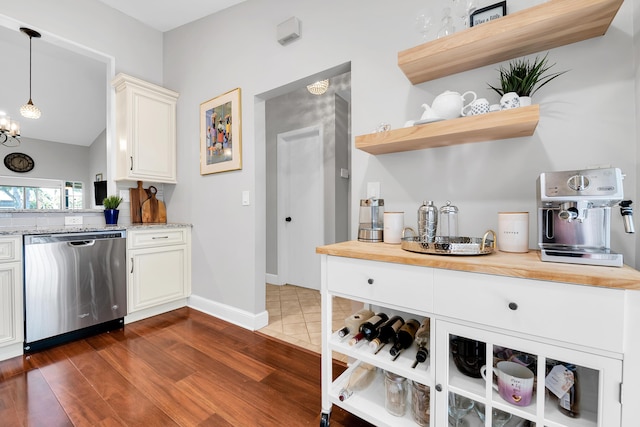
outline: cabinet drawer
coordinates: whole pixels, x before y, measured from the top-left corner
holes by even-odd
[[[624,308],[624,291],[581,285],[576,285],[473,273],[468,273],[446,270],[435,270],[434,275],[435,313],[454,318],[551,339],[617,352],[623,352]]]
[[[425,267],[420,267],[389,263],[330,256],[327,261],[327,284],[329,292],[335,292],[347,297],[376,304],[427,313],[433,311],[433,269]]]
[[[129,231],[127,240],[129,249],[145,248],[150,247],[157,247],[178,244],[182,244],[187,242],[187,228],[165,228],[167,229]]]
[[[20,238],[17,237],[13,238],[4,238],[0,239],[0,263],[18,261],[22,259],[22,255]]]

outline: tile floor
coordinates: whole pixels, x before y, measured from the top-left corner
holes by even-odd
[[[266,308],[269,314],[269,324],[260,330],[260,332],[321,354],[321,299],[319,291],[290,285],[279,285],[266,284]],[[333,308],[333,331],[344,326],[344,319],[363,306],[345,298],[334,297]]]

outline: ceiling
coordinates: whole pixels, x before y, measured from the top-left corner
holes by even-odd
[[[0,99],[0,110],[20,123],[22,137],[78,145],[89,146],[106,128],[106,99],[110,84],[107,77],[107,64],[63,47],[59,40],[49,40],[45,37],[32,39],[32,102],[42,110],[42,116],[36,120],[20,117],[19,108],[29,100],[29,37],[13,26],[0,24],[0,49],[5,59],[0,76],[3,87]],[[162,32],[170,30],[244,1],[239,0],[122,0],[99,0],[104,3]]]
[[[130,16],[151,27],[163,32],[171,30],[177,27],[196,20],[232,6],[241,3],[246,0],[134,0],[100,0],[101,2]]]

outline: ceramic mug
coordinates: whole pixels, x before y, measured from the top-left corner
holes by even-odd
[[[492,384],[493,388],[498,391],[499,395],[507,402],[517,406],[528,406],[531,402],[533,394],[534,374],[531,370],[517,363],[509,361],[500,361],[493,370],[498,379],[498,384]],[[482,376],[487,382],[486,373],[486,364],[480,370]]]
[[[485,114],[489,112],[490,105],[487,99],[483,98],[480,98],[475,100],[471,103],[464,107],[461,112],[463,116],[476,115]]]
[[[509,109],[516,108],[520,106],[520,99],[516,92],[508,92],[503,95],[500,101],[501,109],[504,110]]]

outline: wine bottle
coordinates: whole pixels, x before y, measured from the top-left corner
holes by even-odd
[[[350,333],[354,333],[359,330],[360,325],[373,316],[375,315],[371,310],[367,309],[362,309],[357,312],[353,314],[346,318],[344,322],[345,326],[341,329],[338,332],[339,337],[343,338]]]
[[[347,383],[339,392],[338,396],[340,401],[343,401],[350,397],[355,391],[361,390],[369,386],[375,377],[376,371],[376,367],[367,363],[361,362],[358,366],[354,368],[349,378]]]
[[[388,320],[381,326],[377,337],[374,338],[369,344],[372,350],[377,353],[385,344],[395,342],[396,335],[398,331],[404,323],[404,321],[402,317],[396,315],[392,317]]]
[[[565,368],[573,374],[573,384],[565,394],[558,401],[559,410],[565,415],[574,418],[579,417],[580,411],[579,405],[580,401],[578,382],[577,369],[575,365],[569,364],[565,364]]]
[[[416,359],[412,367],[413,369],[418,365],[416,364],[425,362],[429,355],[430,343],[430,318],[426,317],[423,321],[420,326],[415,335],[415,341],[418,347],[418,350],[416,354]]]
[[[388,316],[384,313],[378,313],[370,318],[360,326],[359,333],[354,336],[348,343],[353,346],[364,339],[370,341],[376,337],[378,333],[378,329],[384,322],[388,320]]]
[[[416,332],[420,325],[418,321],[414,319],[409,319],[399,330],[396,336],[396,340],[393,346],[390,350],[390,355],[397,357],[401,352],[401,351],[409,347],[413,343]]]

